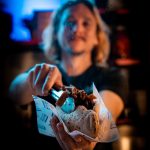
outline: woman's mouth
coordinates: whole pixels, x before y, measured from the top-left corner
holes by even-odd
[[[69,41],[85,41],[85,38],[80,36],[71,36],[69,39]]]

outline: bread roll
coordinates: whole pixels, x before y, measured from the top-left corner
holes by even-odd
[[[93,110],[85,108],[87,107],[80,105],[75,109],[76,110],[70,113],[69,114],[64,112],[58,105],[56,108],[57,110],[59,115],[62,119],[70,132],[76,130],[77,130],[93,138],[96,138],[98,134],[99,128],[99,120],[98,113]]]

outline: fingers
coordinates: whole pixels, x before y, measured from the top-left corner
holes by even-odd
[[[71,135],[68,135],[65,131],[62,123],[58,123],[57,126],[58,134],[59,138],[62,142],[63,143],[63,147],[67,150],[71,150],[72,149],[73,150],[77,148],[75,143],[74,140],[69,136]]]
[[[74,132],[71,132],[71,137],[73,137],[73,139],[77,142],[81,142],[82,138],[81,135],[79,135],[76,131],[72,131]]]
[[[55,135],[58,142],[62,148],[62,149],[69,150],[74,150],[74,149],[78,150],[82,149],[86,150],[90,150],[94,149],[94,148],[96,144],[95,142],[91,142],[87,140],[82,136],[77,133],[74,133],[72,132],[71,136],[66,133],[66,131],[65,131],[62,123],[58,121],[57,117],[55,115],[51,121],[51,126],[53,130]]]
[[[57,126],[58,131],[59,135],[59,138],[62,142],[64,147],[69,150],[75,150],[73,149],[79,150],[83,149],[87,150],[91,150],[94,149],[95,145],[93,144],[94,143],[87,140],[82,136],[78,134],[79,133],[73,135],[73,136],[68,135],[65,131],[62,123],[58,123]]]
[[[27,79],[29,85],[32,89],[33,91],[33,87],[34,79],[33,80],[34,71],[31,69],[28,74]]]
[[[45,80],[44,79],[47,74],[49,70],[50,69],[48,65],[44,64],[40,65],[36,65],[34,72],[34,86],[39,86],[41,82],[44,82],[41,80]]]
[[[56,116],[54,116],[51,121],[51,126],[55,135],[58,142],[62,149],[66,149],[65,148],[62,142],[61,141],[61,140],[58,133],[57,125],[59,122],[59,121]]]
[[[58,121],[57,117],[56,118],[55,115],[51,121],[51,125],[54,132],[57,140],[58,142],[62,148],[63,149],[68,150],[72,150],[70,149],[74,150],[76,147],[76,146],[72,138],[66,133],[64,129],[63,124]]]
[[[59,85],[60,86],[64,85],[62,83],[62,81],[61,74],[58,69],[58,68],[53,66],[52,68],[51,66],[51,69],[48,73],[46,79],[45,77],[45,81],[44,84],[42,88],[42,92],[45,94],[48,94],[49,89],[51,89],[51,87],[55,84]]]
[[[49,90],[51,89],[53,85],[55,85],[59,86],[59,87],[63,85],[62,82],[61,74],[56,66],[43,63],[44,64],[39,64],[35,65],[35,67],[31,69],[28,76],[29,76],[29,82],[33,90],[33,92],[34,94],[44,96],[42,95],[47,95]]]
[[[41,68],[41,65],[39,64],[38,63],[35,67],[33,77],[33,86],[35,86],[35,82]]]
[[[36,89],[36,93],[40,94],[38,95],[43,95],[42,88],[43,85],[45,81],[45,79],[48,73],[51,69],[49,66],[50,65],[44,64],[40,65],[38,65],[36,66],[34,71],[34,75],[33,80],[34,78],[34,84],[33,82],[34,86],[33,84],[35,91]]]

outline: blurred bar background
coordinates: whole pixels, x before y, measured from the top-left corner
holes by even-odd
[[[110,29],[111,53],[109,59],[109,64],[120,67],[123,75],[127,78],[127,89],[123,89],[128,91],[125,108],[117,123],[120,134],[120,139],[114,143],[114,150],[146,150],[150,149],[149,138],[149,125],[148,121],[150,116],[149,108],[150,104],[149,99],[150,96],[148,91],[149,75],[149,63],[150,57],[149,53],[150,49],[150,34],[149,13],[148,5],[144,1],[118,0],[94,0],[99,9],[100,14]],[[1,108],[4,118],[2,117],[3,124],[8,123],[9,118],[12,125],[13,121],[13,111],[10,103],[7,99],[9,85],[16,75],[26,70],[30,67],[37,63],[45,62],[45,58],[42,49],[38,46],[41,41],[41,34],[48,23],[52,12],[64,2],[60,0],[0,0],[0,48],[1,52],[0,59],[0,88]],[[4,133],[8,133],[4,131]]]

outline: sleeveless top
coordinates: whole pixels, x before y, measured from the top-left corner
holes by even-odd
[[[125,86],[125,82],[124,77],[119,69],[120,68],[106,68],[94,65],[90,66],[84,73],[78,76],[68,76],[60,66],[61,65],[57,65],[57,66],[62,74],[62,78],[64,86],[65,85],[72,85],[76,87],[76,88],[83,89],[86,91],[90,89],[91,85],[94,83],[96,87],[99,92],[103,90],[110,90],[116,93],[117,94],[125,101],[126,95],[124,88]],[[30,137],[33,145],[44,148],[51,147],[56,147],[54,148],[58,150],[60,149],[61,150],[61,148],[58,143],[56,139],[51,137],[39,134],[36,127],[35,131],[37,132],[31,132]],[[96,148],[95,146],[94,150],[111,150],[112,148],[112,143],[97,143]],[[36,126],[36,114],[33,115],[35,126]],[[34,109],[34,113],[36,112],[35,107],[34,105],[33,111]]]
[[[84,73],[78,76],[68,76],[60,66],[58,64],[58,67],[61,73],[62,73],[62,78],[64,86],[65,85],[72,85],[80,89],[84,89],[86,91],[91,88],[92,83],[94,83],[96,87],[99,92],[103,90],[110,90],[116,93],[117,94],[125,101],[126,97],[126,90],[123,90],[126,88],[125,79],[120,69],[115,67],[111,68],[106,68],[94,65],[90,66]]]

